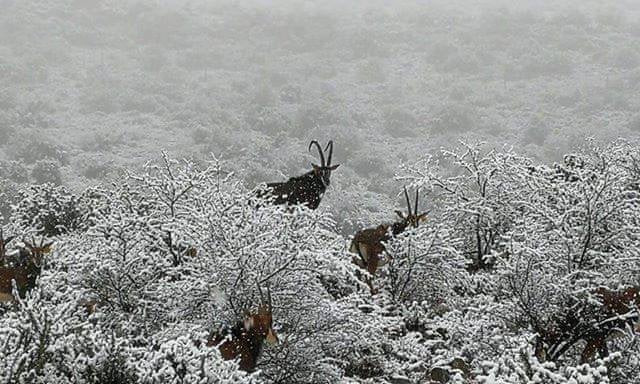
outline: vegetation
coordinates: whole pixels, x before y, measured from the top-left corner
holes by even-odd
[[[600,288],[616,290],[639,286],[640,255],[637,144],[620,141],[602,148],[591,142],[559,163],[546,165],[511,151],[494,151],[482,145],[466,145],[401,166],[397,182],[423,190],[422,206],[429,205],[429,215],[421,224],[387,238],[384,250],[389,262],[375,270],[374,292],[369,289],[366,269],[353,263],[348,241],[323,203],[319,209],[269,204],[215,159],[202,166],[164,156],[109,188],[91,189],[79,196],[70,196],[58,187],[43,185],[24,190],[4,234],[30,234],[48,221],[22,219],[47,195],[60,212],[43,216],[67,223],[55,234],[54,251],[48,255],[37,284],[27,295],[5,305],[0,319],[1,371],[4,382],[149,383],[171,382],[204,383],[231,382],[297,383],[372,382],[508,383],[521,382],[582,383],[637,383],[640,351],[634,332],[623,329],[638,319],[639,299],[617,299]],[[254,374],[240,372],[236,362],[224,360],[209,340],[225,325],[234,325],[265,302],[261,287],[268,287],[273,329],[280,341],[276,346],[264,346]],[[611,332],[619,337],[607,341],[609,354],[583,354],[586,341],[606,340]],[[564,315],[576,321],[570,329],[557,333]],[[616,332],[605,321],[613,312],[620,316]],[[568,347],[552,355],[556,341],[563,341]],[[80,215],[80,226],[71,219]]]
[[[371,1],[346,4],[341,1],[304,2],[287,0],[272,4],[245,0],[242,5],[226,1],[157,2],[117,0],[93,5],[80,1],[67,4],[51,1],[5,1],[0,19],[0,158],[19,161],[31,170],[40,159],[54,162],[38,163],[38,169],[59,166],[63,184],[79,191],[82,186],[120,177],[122,169],[137,169],[164,150],[177,158],[207,159],[211,151],[226,161],[228,169],[242,173],[247,186],[280,180],[305,172],[314,155],[304,153],[309,140],[335,140],[335,162],[343,164],[326,198],[345,235],[354,231],[362,209],[383,218],[400,186],[392,181],[399,164],[464,140],[470,142],[480,139],[498,147],[505,143],[540,161],[558,161],[586,136],[606,140],[637,137],[639,102],[636,93],[640,77],[639,9],[635,2],[529,1],[476,5],[464,1],[394,2]],[[362,207],[357,202],[375,197],[383,203]],[[57,181],[44,179],[35,170],[32,181]],[[351,199],[333,198],[348,195]]]
[[[634,328],[640,302],[627,294],[640,288],[640,140],[640,98],[640,9],[635,2],[549,1],[522,0],[502,5],[475,5],[465,1],[370,1],[345,4],[341,1],[155,2],[128,0],[56,2],[4,0],[0,17],[0,225],[5,238],[16,236],[0,253],[0,382],[7,383],[467,383],[640,384],[640,345]],[[259,191],[261,183],[283,181],[310,171],[317,155],[306,151],[311,140],[336,143],[330,182],[316,209],[272,204]],[[270,323],[280,343],[262,347],[255,372],[248,372],[210,343],[225,327],[248,328],[252,314],[263,314],[260,286],[268,290]],[[373,239],[386,262],[369,270],[349,250],[354,235],[364,228],[383,228]],[[406,205],[403,189],[420,190],[420,223],[392,232],[394,211]],[[28,248],[54,241],[41,262]],[[29,275],[9,293],[10,276]]]

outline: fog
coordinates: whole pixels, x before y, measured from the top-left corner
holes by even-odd
[[[226,169],[239,173],[248,185],[284,179],[307,171],[317,155],[306,152],[309,140],[335,140],[335,161],[342,164],[326,197],[326,206],[346,222],[368,214],[386,215],[398,200],[401,186],[394,178],[401,165],[463,142],[486,142],[488,147],[512,146],[519,152],[543,162],[556,162],[590,136],[606,142],[618,137],[634,138],[640,130],[640,4],[636,1],[361,1],[100,1],[6,1],[0,1],[0,176],[16,184],[51,182],[75,188],[102,183],[167,151],[171,156],[204,160],[213,154],[224,161]]]
[[[640,45],[640,1],[510,1],[390,0],[354,1],[0,0],[0,384],[58,383],[63,384],[356,384],[473,383],[640,384]]]

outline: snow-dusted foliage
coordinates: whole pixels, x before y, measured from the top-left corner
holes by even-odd
[[[326,288],[353,290],[353,268],[344,252],[344,239],[336,234],[330,215],[300,207],[272,206],[242,186],[234,175],[224,173],[216,160],[199,168],[189,161],[178,162],[163,156],[159,161],[149,163],[141,174],[131,174],[111,188],[87,191],[83,205],[82,228],[60,236],[40,280],[44,297],[37,302],[52,306],[49,294],[71,308],[76,317],[60,320],[65,327],[74,328],[73,319],[106,339],[113,338],[128,343],[123,362],[131,368],[130,376],[144,383],[179,382],[217,382],[226,373],[215,348],[193,346],[206,344],[207,337],[224,325],[232,325],[261,302],[261,291],[268,290],[273,302],[275,321],[281,344],[271,349],[265,348],[258,368],[264,372],[261,376],[275,382],[333,382],[343,375],[345,358],[375,331],[360,324],[370,321],[347,302],[334,299]],[[14,217],[22,217],[53,188],[46,185],[23,191],[25,203],[17,207]],[[49,217],[65,211],[67,205],[52,205]],[[6,325],[11,327],[21,322],[8,320],[17,314],[8,309]],[[67,201],[67,195],[55,194],[52,198],[56,204]],[[74,293],[65,300],[58,293],[63,291]],[[16,220],[17,228],[25,228],[28,223]],[[37,370],[34,377],[50,377]],[[32,226],[38,228],[41,222],[34,221]]]
[[[13,303],[2,304],[0,322],[1,379],[6,382],[115,383],[330,383],[342,382],[399,383],[638,383],[639,353],[637,338],[628,328],[607,343],[612,354],[579,361],[586,341],[557,333],[568,315],[580,314],[576,327],[589,330],[609,312],[603,311],[597,288],[616,290],[639,285],[638,153],[634,145],[619,141],[602,149],[590,142],[581,150],[566,157],[561,164],[543,165],[509,150],[487,150],[481,145],[467,145],[402,167],[397,179],[422,190],[426,221],[397,235],[385,244],[387,262],[371,277],[377,292],[372,295],[366,284],[366,271],[358,271],[346,249],[348,242],[327,210],[273,205],[248,188],[217,159],[202,164],[174,160],[165,155],[109,186],[88,189],[77,196],[47,184],[20,191],[22,202],[14,207],[5,234],[31,234],[35,231],[56,237],[53,252],[47,256],[37,287]],[[218,330],[236,324],[265,301],[267,293],[272,303],[273,328],[280,339],[277,345],[262,347],[255,372],[246,374],[208,342]],[[564,342],[569,346],[554,355],[549,343]]]
[[[74,195],[64,187],[46,184],[32,186],[19,192],[19,196],[13,199],[19,203],[14,208],[10,220],[14,225],[23,230],[35,229],[38,233],[47,236],[56,236],[71,231],[78,231],[84,227],[83,217],[85,213],[82,206],[82,198]]]
[[[456,249],[466,256],[469,279],[460,299],[460,314],[450,310],[441,320],[449,319],[446,328],[454,340],[456,330],[468,338],[462,343],[454,346],[476,361],[484,382],[544,382],[543,377],[552,382],[607,382],[601,376],[622,382],[636,382],[638,346],[630,335],[608,343],[628,358],[622,363],[614,353],[605,365],[593,370],[575,365],[585,344],[581,339],[571,340],[571,330],[564,340],[568,346],[550,362],[542,363],[533,357],[536,333],[552,339],[555,329],[562,329],[576,316],[573,332],[590,327],[606,315],[596,294],[598,286],[614,290],[638,285],[640,234],[637,194],[637,146],[620,141],[601,148],[589,141],[578,153],[565,156],[563,162],[552,166],[536,165],[529,159],[509,151],[484,151],[480,145],[463,145],[460,151],[444,151],[440,161],[429,158],[407,168],[402,177],[431,191],[435,206],[435,219],[441,226],[447,223],[462,245]]]

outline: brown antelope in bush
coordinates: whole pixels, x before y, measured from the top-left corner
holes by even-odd
[[[24,241],[25,247],[19,250],[19,255],[22,265],[0,267],[0,302],[9,302],[14,300],[12,289],[14,280],[20,296],[23,296],[26,292],[35,287],[36,281],[40,274],[44,255],[50,252],[53,242],[44,243],[44,238],[38,246],[34,245],[35,241],[31,243]]]
[[[206,346],[218,346],[222,357],[227,360],[239,359],[239,368],[247,372],[252,372],[255,368],[262,349],[262,345],[264,341],[270,344],[276,344],[278,340],[277,336],[272,327],[272,312],[271,297],[269,287],[267,293],[268,299],[265,303],[260,287],[258,287],[261,299],[261,303],[256,314],[247,314],[243,320],[238,322],[230,329],[220,331],[210,336]]]
[[[333,141],[329,141],[325,149],[329,153],[325,163],[324,151],[316,140],[310,142],[308,150],[310,151],[313,145],[318,149],[321,165],[312,164],[313,169],[303,175],[291,178],[285,182],[276,182],[267,184],[267,191],[260,192],[259,195],[271,194],[274,198],[273,202],[276,204],[285,204],[289,205],[302,204],[306,205],[310,209],[317,209],[326,190],[330,183],[330,179],[331,173],[339,167],[339,164],[335,165],[331,165],[333,149]]]
[[[607,340],[615,333],[622,334],[627,326],[636,332],[640,332],[640,287],[636,286],[627,289],[616,291],[605,288],[599,288],[593,291],[593,296],[598,302],[587,302],[578,304],[571,310],[559,315],[548,329],[538,330],[538,335],[535,347],[536,356],[540,359],[544,359],[553,361],[557,359],[580,340],[587,342],[581,354],[581,363],[585,363],[598,352],[601,358],[608,356]]]
[[[426,213],[418,214],[419,191],[416,190],[413,211],[406,186],[404,190],[408,211],[406,217],[401,211],[397,210],[395,212],[401,220],[391,224],[382,224],[375,227],[362,230],[356,233],[351,243],[350,252],[354,253],[358,256],[353,258],[353,262],[360,267],[367,270],[371,276],[367,281],[373,293],[375,291],[372,285],[372,278],[379,267],[385,264],[383,254],[386,249],[384,243],[403,232],[409,227],[417,227],[426,217]]]

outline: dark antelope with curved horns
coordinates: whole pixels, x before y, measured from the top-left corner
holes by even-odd
[[[257,313],[249,314],[241,321],[239,321],[230,329],[220,331],[211,335],[207,343],[209,347],[217,346],[222,356],[226,360],[239,359],[239,368],[247,372],[254,371],[262,350],[262,346],[265,341],[270,344],[278,344],[278,337],[272,327],[272,307],[270,290],[267,286],[267,294],[268,298],[266,304],[260,287],[258,284],[258,290],[261,300]]]
[[[418,214],[419,190],[415,191],[415,202],[412,210],[410,199],[406,187],[404,187],[404,193],[408,209],[406,217],[401,211],[397,210],[395,212],[401,220],[391,224],[387,223],[379,225],[376,227],[364,229],[356,233],[351,242],[350,252],[357,254],[351,259],[355,264],[362,268],[367,270],[371,276],[366,280],[373,294],[375,290],[373,286],[372,278],[379,267],[387,263],[382,254],[386,251],[384,243],[403,232],[409,227],[416,228],[426,217],[426,213]]]
[[[24,265],[12,266],[6,266],[0,267],[0,302],[10,302],[14,300],[12,289],[14,280],[19,293],[22,297],[28,291],[35,287],[37,278],[40,274],[44,255],[50,252],[53,242],[44,243],[44,239],[42,239],[39,245],[36,246],[34,241],[30,243],[24,240],[25,248],[19,249],[19,255]]]
[[[638,333],[640,329],[640,286],[635,286],[622,290],[611,290],[607,288],[598,288],[592,292],[597,302],[590,301],[581,303],[565,313],[560,314],[547,329],[538,329],[538,335],[535,346],[535,354],[541,360],[548,360],[555,361],[580,340],[587,342],[581,354],[581,363],[585,363],[594,356],[596,352],[603,358],[609,355],[607,340],[616,334],[621,335],[627,327]]]
[[[308,150],[315,146],[319,153],[321,163],[319,165],[312,163],[312,170],[300,176],[292,177],[285,182],[266,183],[267,191],[261,191],[259,195],[270,193],[274,198],[273,202],[276,204],[285,204],[289,205],[302,204],[306,205],[309,209],[317,209],[326,190],[329,186],[331,173],[338,168],[340,164],[331,165],[333,150],[333,141],[329,141],[324,151],[318,142],[314,140],[310,142]],[[328,149],[328,156],[325,163],[325,153]]]

